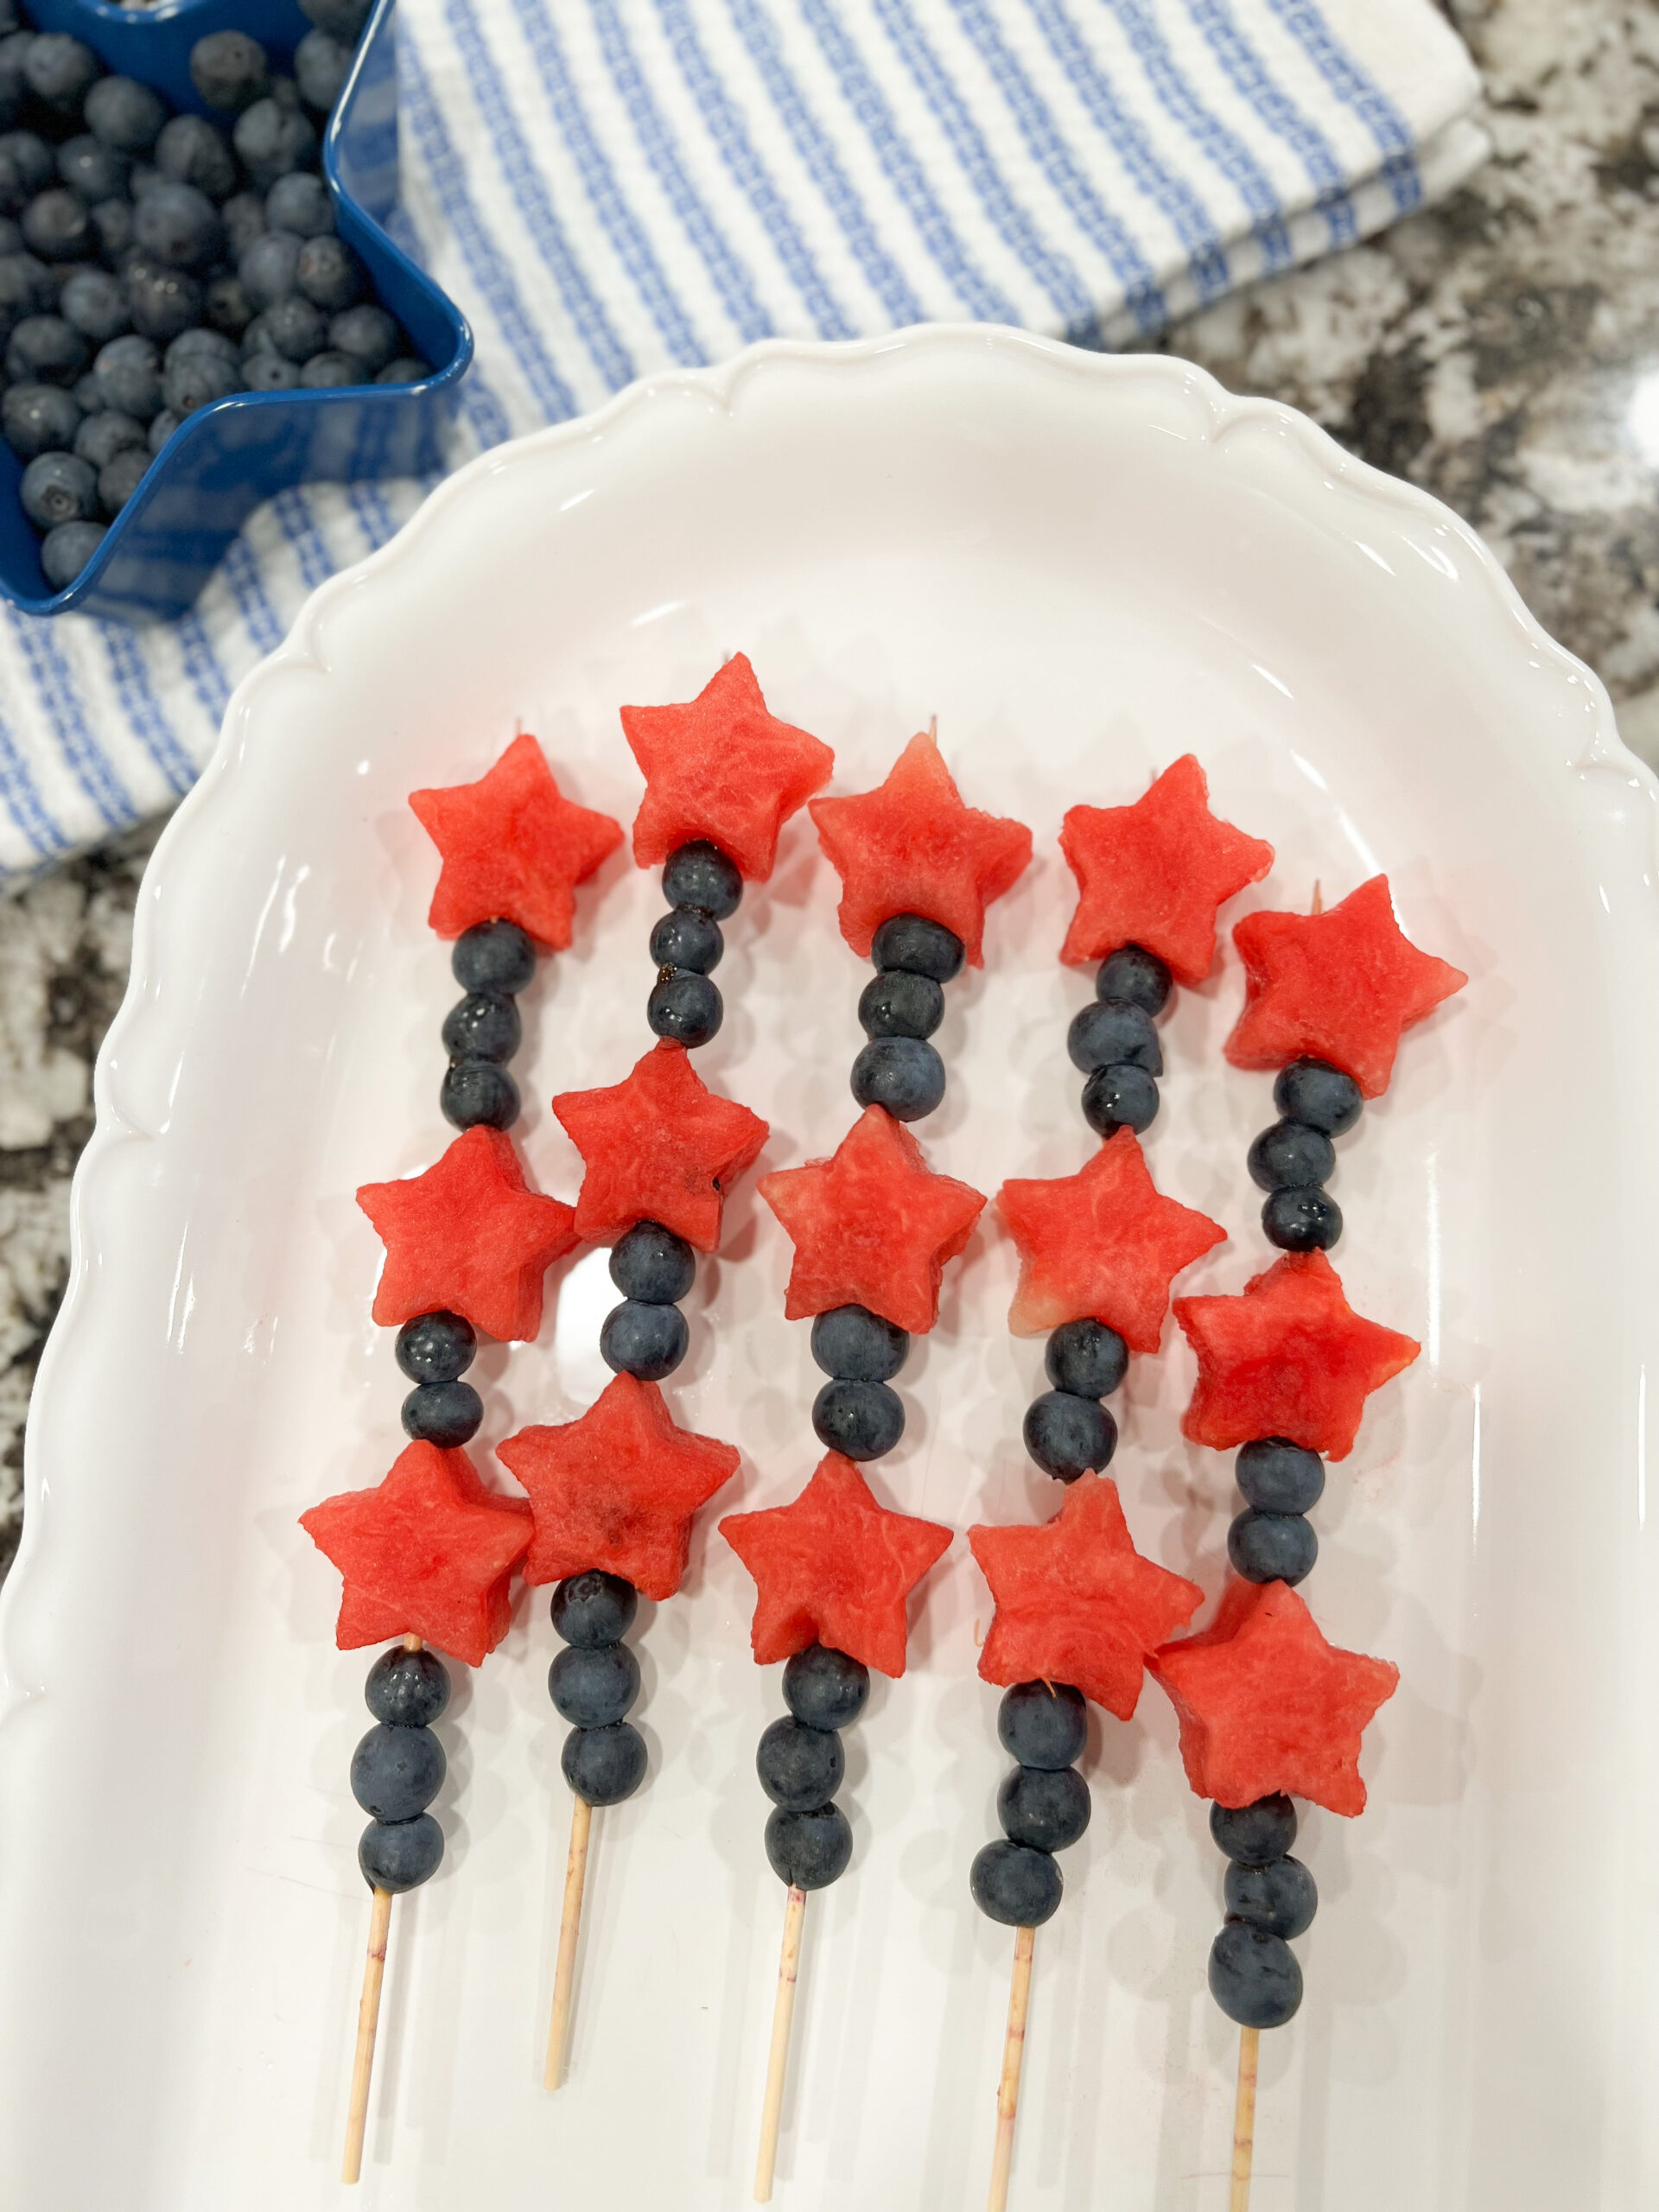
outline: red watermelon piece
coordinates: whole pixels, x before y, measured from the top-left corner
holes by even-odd
[[[970,1187],[928,1170],[915,1137],[879,1107],[868,1107],[832,1157],[761,1177],[756,1188],[794,1243],[795,1256],[786,1294],[786,1318],[800,1319],[848,1303],[858,1303],[913,1333],[926,1333],[935,1323],[943,1266],[963,1250],[987,1201]]]
[[[832,750],[810,734],[771,716],[747,658],[740,652],[725,663],[695,700],[681,704],[621,708],[624,734],[648,785],[632,829],[634,860],[642,867],[658,863],[687,842],[707,839],[728,855],[747,880],[765,881],[772,872],[780,827],[828,779],[835,766]]]
[[[997,1210],[1019,1249],[1022,1265],[1008,1325],[1019,1336],[1043,1335],[1065,1321],[1091,1317],[1115,1329],[1133,1351],[1156,1353],[1173,1277],[1227,1236],[1218,1224],[1156,1192],[1135,1134],[1125,1128],[1116,1132],[1077,1174],[1046,1179],[1013,1179],[1004,1184],[996,1198]]]
[[[1410,1365],[1421,1349],[1416,1341],[1357,1315],[1348,1304],[1339,1278],[1323,1251],[1287,1255],[1249,1282],[1243,1295],[1191,1297],[1174,1301],[1174,1315],[1198,1356],[1198,1378],[1183,1422],[1183,1433],[1193,1442],[1222,1451],[1255,1439],[1280,1436],[1339,1460],[1351,1450],[1368,1395]]]
[[[474,784],[414,791],[408,802],[439,849],[442,863],[428,919],[439,937],[453,940],[471,926],[493,919],[510,919],[549,949],[564,950],[572,943],[575,886],[586,880],[621,839],[620,827],[610,817],[564,798],[535,737],[524,734],[516,739],[486,774]]]
[[[853,1462],[833,1452],[825,1456],[801,1495],[788,1507],[728,1516],[719,1527],[755,1580],[758,1593],[751,1638],[756,1663],[772,1664],[820,1642],[896,1679],[905,1672],[907,1594],[953,1540],[951,1529],[880,1508]]]
[[[1276,1791],[1298,1796],[1344,1816],[1354,1817],[1364,1809],[1367,1791],[1357,1769],[1363,1730],[1399,1683],[1395,1665],[1333,1647],[1325,1640],[1299,1593],[1281,1581],[1262,1586],[1236,1580],[1230,1584],[1211,1628],[1154,1653],[1150,1668],[1176,1707],[1184,1764],[1193,1792],[1235,1809]]]
[[[1271,845],[1241,832],[1210,812],[1206,777],[1196,757],[1189,754],[1173,763],[1134,805],[1104,809],[1075,805],[1065,815],[1059,843],[1079,885],[1079,901],[1060,955],[1068,963],[1095,961],[1132,943],[1158,955],[1183,984],[1202,982],[1215,961],[1217,906],[1268,874],[1274,857]]]
[[[575,1216],[576,1233],[586,1242],[613,1243],[639,1220],[658,1221],[700,1250],[713,1252],[719,1243],[723,1194],[757,1156],[769,1133],[767,1123],[742,1107],[707,1090],[683,1047],[664,1041],[645,1055],[622,1084],[555,1096],[552,1109],[583,1156],[585,1173]]]
[[[1125,1722],[1135,1714],[1146,1662],[1204,1602],[1199,1586],[1141,1556],[1129,1535],[1116,1484],[1109,1478],[1086,1473],[1066,1488],[1059,1513],[1044,1525],[978,1526],[969,1530],[969,1544],[992,1592],[996,1610],[978,1662],[982,1679],[1000,1686],[1039,1680],[1071,1684]]]
[[[351,1649],[411,1634],[474,1667],[500,1642],[511,1622],[511,1577],[531,1540],[529,1506],[487,1491],[466,1452],[416,1441],[408,1446],[377,1488],[334,1496],[302,1515],[301,1525],[341,1573],[345,1586],[335,1637],[340,1649]]]
[[[503,1340],[535,1338],[541,1323],[544,1272],[578,1242],[574,1210],[526,1189],[516,1150],[504,1132],[479,1125],[457,1136],[434,1166],[416,1177],[360,1186],[356,1198],[385,1245],[386,1255],[372,1313],[380,1325],[398,1325],[421,1313],[446,1309],[463,1314],[480,1332]]]
[[[861,957],[869,953],[876,928],[892,916],[910,912],[944,925],[963,940],[969,964],[982,967],[984,909],[1009,889],[1031,860],[1032,834],[1022,824],[965,806],[932,737],[924,732],[912,739],[881,787],[859,797],[817,798],[809,805],[823,848],[843,880],[838,918],[845,941]]]
[[[1380,1096],[1388,1087],[1401,1034],[1467,983],[1464,972],[1411,944],[1397,926],[1386,875],[1377,875],[1322,914],[1256,912],[1236,925],[1233,936],[1246,968],[1246,1004],[1224,1049],[1229,1060],[1242,1069],[1277,1069],[1301,1057],[1318,1058],[1344,1070],[1368,1098]]]

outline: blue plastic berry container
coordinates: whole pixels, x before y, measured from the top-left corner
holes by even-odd
[[[252,508],[294,483],[423,475],[442,466],[442,438],[474,348],[470,327],[453,303],[394,244],[382,226],[397,200],[398,181],[395,0],[377,0],[323,140],[321,168],[334,203],[338,234],[365,262],[379,300],[399,321],[434,374],[416,385],[230,395],[191,414],[167,442],[79,576],[54,594],[41,569],[39,542],[17,497],[23,464],[0,442],[0,592],[25,612],[43,616],[73,611],[139,624],[175,619],[191,606]],[[79,36],[113,70],[153,86],[179,108],[205,112],[188,79],[188,54],[197,39],[223,28],[245,30],[287,63],[308,26],[293,0],[175,0],[131,10],[101,0],[28,0],[35,27]]]

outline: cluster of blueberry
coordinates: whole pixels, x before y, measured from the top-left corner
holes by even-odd
[[[1264,1232],[1273,1244],[1285,1251],[1329,1250],[1341,1236],[1343,1223],[1339,1207],[1323,1187],[1335,1169],[1334,1139],[1356,1125],[1363,1108],[1363,1094],[1351,1077],[1325,1062],[1308,1058],[1283,1068],[1274,1084],[1274,1102],[1281,1117],[1254,1140],[1248,1155],[1249,1171],[1256,1185],[1268,1193],[1261,1215]]]
[[[302,0],[315,27],[299,44],[292,78],[276,73],[258,41],[229,29],[197,41],[189,60],[195,89],[227,122],[178,113],[148,85],[106,73],[92,50],[71,35],[29,31],[0,0],[0,331],[5,379],[0,430],[25,467],[20,492],[25,514],[44,535],[41,563],[54,588],[73,582],[174,430],[194,410],[235,392],[413,382],[430,373],[393,317],[372,300],[364,264],[334,233],[333,206],[318,168],[319,130],[341,89],[370,0]]]
[[[359,1843],[359,1865],[370,1886],[400,1894],[423,1883],[435,1872],[443,1855],[444,1838],[440,1824],[425,1809],[441,1789],[447,1772],[444,1751],[431,1726],[448,1706],[451,1683],[437,1655],[423,1647],[389,1649],[375,1662],[365,1683],[365,1701],[377,1724],[360,1739],[349,1770],[353,1795],[371,1819]]]
[[[1087,1726],[1086,1701],[1076,1687],[1029,1681],[1007,1688],[999,1706],[998,1736],[1004,1749],[1018,1763],[999,1789],[997,1808],[1007,1840],[984,1845],[970,1866],[970,1891],[981,1911],[1007,1926],[1034,1928],[1049,1919],[1060,1904],[1064,1883],[1053,1853],[1079,1840],[1089,1825],[1091,1807],[1088,1785],[1074,1764],[1084,1748]]]
[[[1312,1873],[1288,1853],[1297,1836],[1297,1816],[1290,1798],[1276,1793],[1236,1810],[1213,1804],[1210,1821],[1213,1839],[1229,1859],[1224,1892],[1227,1918],[1211,1951],[1210,1988],[1225,2013],[1242,2025],[1260,2029],[1285,2024],[1298,2010],[1303,1991],[1300,1968],[1287,1941],[1306,1931],[1317,1910],[1317,1891]]]
[[[1171,971],[1158,956],[1131,944],[1107,956],[1096,973],[1096,1001],[1075,1015],[1068,1033],[1068,1051],[1075,1066],[1087,1077],[1082,1101],[1085,1119],[1104,1138],[1126,1127],[1139,1135],[1149,1126],[1160,1108],[1157,1080],[1163,1071],[1162,1054],[1154,1020],[1166,1003],[1172,987]]]
[[[636,1657],[623,1639],[637,1612],[638,1593],[627,1580],[600,1570],[588,1570],[556,1584],[551,1600],[552,1625],[569,1647],[558,1654],[550,1668],[549,1691],[556,1709],[572,1726],[562,1752],[562,1771],[573,1793],[594,1807],[618,1803],[632,1794],[645,1776],[646,1750],[643,1737],[625,1718],[639,1694],[640,1672]]]
[[[897,1121],[908,1123],[934,1112],[943,1099],[946,1077],[943,1060],[929,1039],[944,1018],[944,986],[960,971],[965,953],[962,940],[945,926],[912,913],[889,918],[874,933],[870,955],[877,972],[861,995],[857,1016],[868,1040],[855,1058],[850,1085],[860,1107],[880,1106]]]
[[[440,1107],[447,1120],[461,1130],[482,1125],[505,1131],[518,1117],[521,1104],[517,1084],[505,1065],[521,1042],[522,1024],[515,1000],[534,977],[536,954],[533,940],[513,922],[499,918],[468,928],[454,941],[451,972],[466,994],[446,1015],[441,1034],[449,1062],[441,1086]]]
[[[782,1685],[790,1715],[770,1723],[760,1738],[756,1761],[758,1776],[774,1808],[767,1821],[764,1840],[769,1862],[780,1880],[804,1891],[821,1888],[837,1879],[849,1864],[853,1837],[845,1815],[833,1801],[844,1775],[844,1755],[838,1732],[857,1719],[868,1699],[869,1673],[861,1662],[835,1648],[815,1643],[786,1662]]]

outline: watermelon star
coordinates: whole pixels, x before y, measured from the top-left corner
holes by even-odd
[[[804,1319],[842,1305],[859,1304],[912,1333],[927,1333],[936,1321],[943,1264],[962,1252],[987,1201],[970,1187],[927,1169],[916,1138],[878,1106],[867,1108],[833,1156],[761,1177],[756,1188],[794,1243],[795,1255],[786,1294],[785,1317]]]
[[[752,1642],[756,1663],[769,1665],[820,1642],[896,1679],[905,1673],[907,1593],[951,1543],[951,1529],[879,1507],[855,1465],[840,1454],[829,1452],[799,1497],[787,1507],[728,1516],[718,1525],[757,1584]]]
[[[1364,1809],[1367,1791],[1357,1769],[1363,1730],[1399,1683],[1397,1666],[1329,1645],[1298,1593],[1281,1581],[1262,1586],[1236,1580],[1229,1586],[1214,1624],[1195,1637],[1162,1647],[1149,1665],[1177,1710],[1182,1758],[1192,1790],[1226,1807],[1239,1808],[1277,1791],[1300,1796],[1340,1815],[1354,1817]]]
[[[407,1446],[376,1489],[338,1494],[301,1515],[301,1524],[345,1579],[335,1640],[342,1651],[411,1633],[474,1667],[500,1642],[511,1622],[511,1576],[531,1541],[531,1516],[524,1503],[488,1491],[465,1452],[416,1441]]]
[[[1147,1660],[1204,1602],[1199,1586],[1139,1555],[1130,1537],[1115,1481],[1086,1473],[1066,1488],[1059,1513],[1043,1526],[978,1526],[969,1530],[969,1542],[991,1589],[996,1610],[978,1664],[982,1679],[1001,1687],[1037,1680],[1070,1683],[1125,1722],[1135,1714]]]
[[[809,808],[824,850],[843,881],[838,918],[845,941],[861,957],[869,954],[875,930],[897,913],[916,913],[950,929],[963,942],[969,965],[981,966],[984,909],[1009,889],[1032,858],[1032,835],[1022,824],[965,806],[931,735],[922,733],[912,739],[880,787],[859,797],[816,798]]]
[[[1090,1317],[1116,1330],[1134,1351],[1157,1352],[1173,1277],[1227,1236],[1218,1224],[1156,1192],[1135,1133],[1121,1128],[1075,1176],[1048,1179],[1010,1179],[998,1193],[995,1205],[1020,1252],[1022,1266],[1008,1325],[1016,1336],[1042,1335],[1065,1321]]]
[[[769,1133],[768,1123],[740,1105],[709,1092],[696,1074],[683,1047],[663,1040],[644,1056],[622,1084],[556,1096],[552,1109],[583,1157],[585,1172],[575,1215],[575,1232],[583,1241],[612,1243],[639,1220],[657,1221],[698,1249],[711,1253],[719,1243],[723,1193],[757,1156]]]
[[[609,817],[564,798],[534,736],[518,736],[483,778],[471,784],[410,792],[409,804],[438,849],[443,862],[429,914],[429,925],[442,938],[453,939],[480,922],[510,919],[547,948],[564,950],[572,942],[575,886],[587,879],[622,838],[620,826]]]
[[[535,1338],[540,1326],[544,1272],[578,1242],[575,1213],[569,1205],[527,1190],[514,1146],[502,1131],[478,1125],[456,1138],[434,1166],[416,1177],[360,1186],[356,1199],[385,1245],[386,1256],[372,1307],[372,1319],[380,1325],[397,1325],[423,1313],[447,1309],[461,1314],[480,1332],[501,1340]]]
[[[1246,917],[1234,929],[1234,939],[1246,967],[1246,1004],[1224,1048],[1227,1059],[1242,1069],[1277,1069],[1304,1056],[1323,1059],[1349,1073],[1368,1099],[1380,1096],[1388,1087],[1401,1034],[1467,983],[1464,972],[1411,944],[1397,926],[1386,875],[1377,875],[1320,915],[1262,911]]]
[[[1184,984],[1200,983],[1214,963],[1217,906],[1267,874],[1274,860],[1273,848],[1217,818],[1209,810],[1207,780],[1197,759],[1189,753],[1171,765],[1134,805],[1104,809],[1074,805],[1065,816],[1059,842],[1079,886],[1079,900],[1060,955],[1066,963],[1093,962],[1131,943],[1156,954]]]
[[[1339,1278],[1323,1252],[1287,1255],[1248,1283],[1243,1295],[1177,1299],[1173,1311],[1198,1356],[1198,1378],[1181,1426],[1189,1440],[1222,1451],[1252,1440],[1277,1436],[1340,1460],[1351,1452],[1368,1395],[1413,1363],[1421,1349],[1415,1340],[1358,1316],[1347,1303]]]
[[[705,839],[720,847],[749,880],[766,880],[772,872],[780,826],[830,778],[835,761],[830,748],[806,732],[771,716],[747,658],[740,652],[725,663],[694,701],[679,704],[621,708],[623,732],[648,785],[632,829],[634,860],[643,867],[663,861],[686,842]]]
[[[652,1599],[665,1599],[677,1592],[686,1567],[692,1516],[735,1471],[740,1455],[734,1447],[677,1427],[657,1386],[625,1373],[617,1375],[586,1414],[569,1424],[528,1427],[498,1445],[498,1455],[524,1487],[535,1523],[524,1573],[531,1584],[542,1585],[596,1567],[623,1577]]]

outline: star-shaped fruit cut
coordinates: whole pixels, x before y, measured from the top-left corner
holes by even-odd
[[[1218,819],[1209,809],[1207,779],[1196,757],[1187,754],[1171,764],[1135,804],[1105,809],[1078,805],[1067,810],[1060,836],[1061,848],[1077,880],[1080,898],[1060,955],[1068,963],[1096,960],[1132,943],[1159,956],[1181,983],[1202,982],[1214,962],[1218,906],[1266,874],[1273,864],[1274,848]]]
[[[1067,1487],[1059,1513],[1045,1525],[977,1526],[969,1531],[969,1544],[992,1592],[996,1610],[978,1662],[982,1679],[1002,1687],[1038,1680],[1071,1684],[1125,1722],[1134,1716],[1148,1656],[1189,1621],[1205,1598],[1200,1586],[1140,1555],[1130,1538],[1116,1484],[1109,1478],[1086,1473]]]
[[[1076,1175],[1055,1179],[1012,1179],[998,1192],[995,1206],[1020,1253],[1020,1274],[1009,1318],[1010,1329],[1018,1336],[1042,1335],[1065,1321],[1091,1317],[1115,1329],[1134,1351],[1157,1352],[1173,1278],[1227,1236],[1225,1230],[1205,1216],[1157,1192],[1134,1132],[1121,1128]]]
[[[814,736],[770,715],[747,657],[738,652],[724,664],[694,701],[678,704],[622,707],[623,732],[648,785],[632,829],[634,860],[643,867],[662,861],[685,842],[704,839],[715,844],[749,880],[766,880],[772,873],[780,828],[831,775],[833,751]]]
[[[655,1601],[677,1592],[686,1568],[692,1519],[698,1509],[729,1479],[740,1462],[737,1448],[676,1426],[658,1386],[622,1372],[614,1378],[585,1414],[571,1423],[526,1427],[498,1446],[498,1456],[524,1486],[535,1526],[524,1568],[526,1580],[539,1586],[595,1568],[623,1577]]]
[[[1243,918],[1232,932],[1246,969],[1246,1004],[1223,1049],[1231,1064],[1244,1069],[1277,1069],[1303,1057],[1323,1059],[1349,1073],[1367,1098],[1379,1096],[1388,1087],[1401,1034],[1467,983],[1465,973],[1413,945],[1397,926],[1387,877],[1379,874],[1322,914],[1259,912]]]
[[[452,939],[479,923],[506,918],[550,950],[565,950],[572,942],[574,891],[620,842],[621,827],[609,817],[563,798],[536,738],[518,735],[485,776],[473,784],[417,790],[408,802],[439,849],[442,864],[428,923],[441,938]]]
[[[344,1589],[336,1631],[337,1647],[345,1651],[410,1633],[474,1667],[500,1642],[511,1622],[511,1576],[531,1543],[531,1511],[524,1503],[486,1490],[466,1452],[414,1441],[404,1449],[377,1488],[334,1496],[301,1516],[301,1524],[343,1577]]]
[[[907,1594],[952,1541],[951,1529],[880,1507],[853,1462],[833,1452],[823,1459],[806,1487],[790,1506],[727,1516],[719,1528],[756,1582],[757,1599],[752,1630],[753,1656],[762,1665],[786,1659],[817,1641],[896,1679],[906,1670]]]
[[[769,1133],[768,1124],[744,1107],[710,1092],[699,1078],[683,1046],[663,1041],[645,1054],[620,1084],[561,1095],[552,1099],[552,1109],[582,1155],[585,1172],[575,1209],[575,1231],[583,1241],[610,1243],[639,1220],[657,1221],[701,1250],[712,1253],[719,1242],[723,1194],[758,1154]]]
[[[1353,1817],[1364,1810],[1367,1791],[1357,1769],[1363,1730],[1399,1683],[1398,1667],[1328,1644],[1297,1592],[1281,1581],[1262,1586],[1236,1580],[1229,1586],[1212,1627],[1190,1638],[1166,1645],[1151,1658],[1150,1668],[1177,1709],[1182,1758],[1194,1793],[1235,1809],[1276,1792],[1299,1796],[1340,1815]]]
[[[479,1125],[457,1136],[434,1166],[416,1177],[360,1186],[356,1199],[385,1245],[386,1256],[372,1307],[372,1318],[380,1325],[398,1325],[421,1313],[444,1309],[462,1314],[480,1332],[501,1340],[533,1339],[540,1328],[545,1270],[579,1242],[575,1212],[568,1205],[528,1190],[516,1150],[504,1132]]]
[[[1196,1296],[1175,1300],[1173,1313],[1198,1357],[1198,1376],[1181,1426],[1189,1440],[1222,1451],[1256,1439],[1279,1436],[1338,1460],[1351,1450],[1368,1396],[1414,1361],[1421,1348],[1415,1340],[1357,1315],[1347,1302],[1339,1278],[1323,1252],[1287,1255],[1249,1281],[1242,1295]]]
[[[962,940],[969,965],[982,966],[984,909],[1009,889],[1030,861],[1033,839],[1025,825],[965,805],[931,734],[923,732],[912,739],[880,788],[861,796],[815,799],[809,808],[824,850],[843,881],[838,918],[844,939],[861,957],[869,953],[876,928],[895,914],[914,913],[944,925]]]
[[[756,1187],[795,1245],[795,1255],[786,1294],[785,1315],[791,1319],[810,1317],[845,1304],[859,1304],[912,1333],[926,1333],[936,1323],[942,1267],[963,1250],[987,1201],[969,1186],[929,1170],[915,1137],[879,1106],[868,1107],[831,1158],[769,1173]]]

